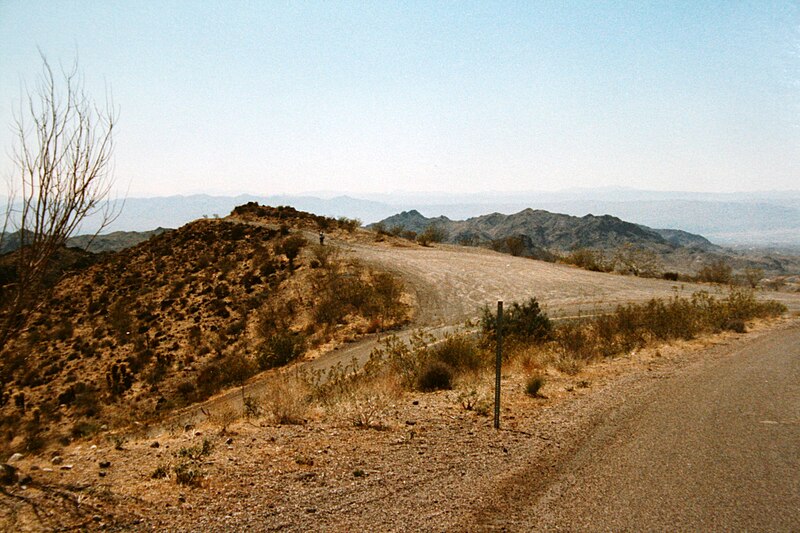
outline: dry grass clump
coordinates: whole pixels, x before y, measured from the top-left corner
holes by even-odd
[[[276,424],[302,424],[306,422],[310,406],[310,393],[306,383],[297,377],[277,376],[268,383],[263,399],[263,410]]]
[[[614,356],[655,343],[692,339],[702,334],[726,331],[744,332],[746,320],[776,316],[787,310],[783,305],[773,301],[759,302],[750,290],[735,288],[724,299],[718,299],[705,292],[695,293],[689,299],[677,296],[669,300],[655,299],[643,304],[630,304],[618,307],[614,312],[589,319],[561,323],[554,329],[552,341],[545,347],[547,362],[566,374],[575,374],[588,362],[596,359]]]
[[[544,385],[546,381],[544,375],[537,373],[528,377],[525,383],[525,390],[526,394],[530,396],[535,398],[540,396],[540,391]]]
[[[389,425],[388,418],[391,410],[397,403],[403,392],[397,379],[390,375],[383,375],[370,380],[366,380],[358,386],[353,388],[350,393],[340,399],[340,408],[346,418],[353,426],[368,429],[384,429]]]

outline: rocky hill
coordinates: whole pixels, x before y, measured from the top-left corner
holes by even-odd
[[[715,245],[702,236],[675,229],[656,229],[624,221],[611,215],[579,217],[540,210],[526,209],[511,215],[496,213],[460,220],[452,220],[444,216],[428,218],[415,210],[401,212],[367,227],[409,237],[424,232],[429,228],[436,228],[445,242],[468,245],[487,246],[503,252],[551,261],[577,250],[591,250],[601,259],[611,264],[621,253],[644,253],[648,262],[657,266],[656,271],[671,271],[693,276],[706,264],[720,260],[726,261],[736,270],[759,269],[769,276],[800,273],[800,258],[791,255],[775,253],[763,254],[741,253]]]
[[[387,228],[401,228],[420,233],[430,226],[438,226],[446,232],[448,242],[458,243],[463,242],[489,243],[498,239],[514,236],[526,236],[531,245],[542,249],[565,252],[581,248],[612,250],[626,244],[650,247],[660,247],[691,246],[706,250],[719,249],[703,237],[676,230],[657,230],[624,221],[609,215],[598,216],[588,215],[581,217],[552,213],[541,210],[526,209],[515,214],[507,215],[496,213],[475,217],[462,221],[455,221],[445,217],[427,218],[414,210],[400,213],[378,223]]]
[[[364,333],[393,328],[407,320],[409,311],[399,280],[345,258],[332,246],[319,247],[307,240],[307,229],[345,237],[353,229],[353,224],[284,208],[270,208],[248,203],[227,219],[198,220],[171,232],[162,233],[121,252],[103,254],[70,269],[55,286],[49,299],[32,315],[22,334],[0,349],[0,447],[9,451],[34,450],[55,439],[66,440],[94,433],[98,428],[158,417],[162,413],[205,398],[226,387],[235,386],[259,371],[285,364],[311,350],[350,340]]]

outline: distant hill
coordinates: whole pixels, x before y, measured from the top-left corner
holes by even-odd
[[[95,253],[120,251],[146,241],[150,238],[173,230],[160,227],[154,230],[141,232],[127,231],[118,231],[107,234],[94,236],[88,235],[81,235],[68,239],[67,244],[68,247],[79,248]]]
[[[426,218],[415,210],[403,212],[380,222],[387,228],[401,227],[419,233],[432,225],[440,226],[446,233],[448,242],[459,243],[465,242],[486,243],[512,236],[526,236],[533,247],[554,251],[566,252],[581,248],[604,250],[613,250],[625,244],[632,244],[644,247],[672,248],[686,246],[710,250],[718,248],[703,237],[676,230],[655,230],[641,225],[630,223],[609,215],[598,216],[588,215],[581,217],[552,213],[542,210],[526,209],[511,215],[496,213],[475,217],[462,221],[453,221],[446,217]]]
[[[800,273],[800,258],[778,250],[765,251],[751,250],[736,251],[715,245],[702,236],[675,229],[655,229],[625,221],[610,215],[587,215],[579,217],[540,210],[526,209],[510,215],[495,213],[459,220],[452,220],[445,216],[428,218],[416,210],[405,211],[368,226],[374,229],[381,226],[389,231],[401,229],[420,234],[431,225],[442,229],[446,236],[445,242],[460,244],[488,246],[500,251],[540,259],[550,260],[578,249],[587,249],[599,252],[609,260],[627,245],[656,256],[661,270],[693,275],[704,265],[722,258],[739,272],[749,268],[760,268],[767,276]]]
[[[147,240],[154,236],[173,230],[159,227],[154,230],[138,232],[132,231],[118,231],[107,234],[97,235],[79,235],[69,238],[66,243],[66,248],[76,248],[94,253],[115,252],[129,248]],[[4,234],[0,248],[0,255],[8,253],[18,249],[20,242],[20,232]]]

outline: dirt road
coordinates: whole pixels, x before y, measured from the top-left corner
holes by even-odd
[[[492,504],[477,512],[470,522],[479,530],[655,531],[660,530],[709,531],[798,531],[800,525],[800,329],[796,326],[738,345],[733,353],[707,357],[676,375],[631,392],[594,416],[595,425],[574,433],[572,441],[562,442],[562,458],[551,468],[536,458],[498,487]]]

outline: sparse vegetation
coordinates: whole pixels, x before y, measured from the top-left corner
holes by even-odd
[[[585,248],[579,248],[562,257],[561,261],[567,264],[571,264],[587,270],[601,272],[611,272],[613,269],[613,262],[607,260],[604,256],[602,252]]]
[[[699,334],[726,331],[744,332],[746,320],[780,315],[786,308],[775,302],[759,302],[749,290],[734,289],[722,300],[703,292],[697,293],[688,298],[654,299],[646,303],[620,306],[613,312],[588,319],[565,321],[554,325],[539,307],[535,299],[521,304],[513,303],[504,319],[504,337],[508,337],[506,356],[513,359],[522,353],[529,354],[533,348],[558,371],[571,375],[578,373],[586,363],[600,358],[611,357],[655,343],[694,338]],[[388,374],[396,375],[407,390],[431,391],[451,388],[459,376],[491,368],[491,347],[496,333],[494,315],[484,308],[482,323],[483,348],[468,336],[451,336],[439,341],[421,333],[414,334],[408,343],[393,337],[387,338],[381,347],[375,350],[362,375],[352,371],[350,381]],[[525,383],[525,391],[534,397],[544,384],[544,375],[536,371]],[[459,396],[465,409],[474,409],[478,402],[477,392]]]
[[[697,281],[721,284],[729,284],[732,280],[732,268],[725,259],[720,258],[703,266],[697,274]]]
[[[432,243],[438,243],[446,240],[447,236],[446,230],[440,226],[432,223],[431,225],[427,226],[423,232],[416,235],[417,242],[424,246],[428,246]]]

